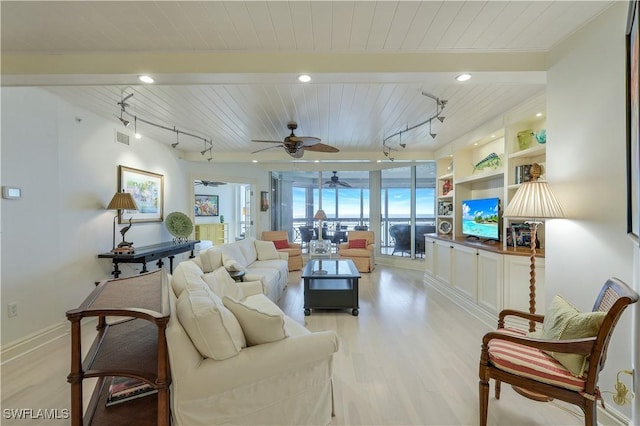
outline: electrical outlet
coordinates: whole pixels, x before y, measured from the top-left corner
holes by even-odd
[[[17,302],[13,302],[8,304],[8,317],[16,317],[18,314],[18,306]]]

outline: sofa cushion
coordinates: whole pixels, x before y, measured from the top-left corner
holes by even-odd
[[[256,239],[252,237],[246,237],[246,238],[238,241],[234,243],[239,247],[246,261],[247,266],[257,260],[257,252],[255,247],[255,243]]]
[[[565,340],[591,337],[596,336],[606,315],[606,312],[591,312],[583,313],[565,300],[557,294],[553,299],[551,304],[545,314],[542,330],[542,338],[549,340]],[[548,352],[551,356],[557,360],[576,377],[582,377],[587,361],[586,356],[578,354]]]
[[[225,296],[228,296],[239,300],[244,299],[245,295],[242,290],[224,267],[222,266],[211,272],[203,275],[203,279],[212,291],[221,298]]]
[[[222,298],[223,303],[235,316],[240,324],[248,346],[252,346],[276,341],[284,339],[287,335],[285,329],[284,313],[272,302],[262,295],[256,295],[240,301],[227,297]]]
[[[367,249],[357,248],[359,249],[349,248],[341,248],[339,251],[339,255],[343,257],[370,257],[372,256],[372,252]]]
[[[241,327],[235,316],[225,307],[220,298],[213,293],[205,290],[195,290],[185,289],[177,300],[176,309],[177,317],[193,343],[203,357],[219,360],[223,360],[237,355],[242,348],[246,346],[246,341]]]
[[[274,244],[277,250],[286,249],[290,248],[289,247],[289,243],[288,240],[284,239],[286,240],[277,240],[273,241]]]
[[[245,270],[248,264],[242,252],[238,243],[230,243],[218,246],[218,249],[222,251],[222,258],[224,267],[228,270],[239,271]]]
[[[207,287],[207,285],[202,278],[203,271],[199,267],[198,265],[191,261],[183,261],[178,264],[172,275],[171,283],[175,296],[179,297],[184,290],[188,288],[193,289],[203,289]]]
[[[279,254],[276,248],[274,243],[271,241],[266,241],[256,240],[255,245],[257,253],[257,259],[262,261],[263,260],[271,260],[280,259]]]
[[[223,265],[222,255],[222,251],[214,247],[206,250],[200,253],[197,259],[199,259],[202,269],[202,271],[206,273],[211,272]]]
[[[352,240],[348,240],[348,248],[351,249],[365,249],[367,244],[365,239],[356,239]]]

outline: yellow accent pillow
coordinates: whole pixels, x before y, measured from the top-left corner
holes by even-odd
[[[545,315],[542,330],[542,338],[549,340],[565,340],[592,337],[596,336],[606,315],[606,312],[592,312],[582,313],[576,308],[559,295],[556,295],[553,300]],[[587,361],[587,357],[580,354],[547,352],[554,358],[570,371],[573,376],[580,377],[583,375]]]

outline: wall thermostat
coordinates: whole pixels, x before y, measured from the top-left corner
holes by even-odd
[[[21,197],[21,189],[16,187],[4,186],[2,186],[2,197],[5,199],[20,199]]]

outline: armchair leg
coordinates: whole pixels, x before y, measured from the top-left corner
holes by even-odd
[[[596,401],[591,402],[589,401],[586,405],[584,409],[585,421],[585,426],[597,426],[597,405]]]
[[[501,381],[495,380],[495,398],[498,399],[500,398],[501,390]]]
[[[480,426],[486,426],[487,422],[488,411],[489,387],[489,382],[481,379],[479,382],[479,416],[480,414],[479,423]]]

